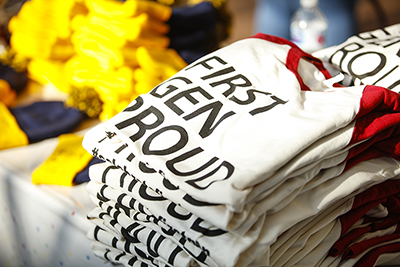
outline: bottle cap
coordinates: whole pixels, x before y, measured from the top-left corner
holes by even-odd
[[[318,2],[320,1],[317,0],[300,0],[300,5],[305,8],[311,8],[316,7],[318,6]]]

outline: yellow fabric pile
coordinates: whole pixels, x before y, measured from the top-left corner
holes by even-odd
[[[9,21],[9,30],[11,34],[10,45],[7,53],[0,55],[0,60],[8,65],[25,69],[31,79],[43,85],[51,84],[68,95],[67,103],[90,116],[105,121],[121,111],[140,94],[147,92],[185,67],[187,63],[172,46],[174,39],[170,35],[172,27],[168,24],[174,16],[172,5],[175,1],[130,0],[126,1],[114,0],[32,0],[24,3],[20,11]],[[82,137],[73,133],[66,133],[58,137],[58,144],[49,158],[32,173],[32,183],[37,184],[56,184],[69,186],[86,181],[85,172],[94,158],[81,147]],[[0,140],[0,149],[30,144],[29,139],[19,125],[11,110],[6,107],[15,101],[16,95],[7,82],[0,80],[0,114],[3,118],[0,123],[6,132]],[[178,22],[176,32],[182,37],[186,37],[187,31],[181,31],[180,26],[188,30],[187,23]],[[192,17],[184,10],[180,10],[180,16]],[[195,0],[191,7],[203,1]],[[200,27],[213,29],[203,23]],[[196,15],[203,20],[203,15]],[[207,11],[213,15],[213,10]],[[200,53],[195,51],[196,56]]]
[[[10,20],[9,28],[11,35],[11,47],[17,53],[30,60],[27,69],[30,77],[42,84],[50,83],[61,90],[73,96],[68,103],[86,112],[90,116],[106,120],[118,113],[140,94],[147,92],[159,83],[173,75],[187,65],[174,49],[168,48],[169,39],[166,35],[170,27],[165,23],[171,15],[172,8],[153,1],[144,1],[132,0],[123,2],[115,0],[67,0],[63,1],[47,0],[32,0],[24,4],[18,14]],[[90,93],[94,90],[96,94]]]

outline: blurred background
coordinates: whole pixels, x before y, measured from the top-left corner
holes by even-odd
[[[396,0],[357,0],[355,4],[355,10],[354,15],[358,32],[363,32],[372,30],[395,24],[400,22],[400,1]],[[231,35],[225,43],[229,43],[241,39],[254,33],[254,15],[256,6],[254,0],[228,0],[227,3],[228,9],[232,12],[233,24]]]

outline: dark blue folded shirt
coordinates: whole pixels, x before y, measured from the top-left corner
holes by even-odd
[[[36,102],[30,105],[21,107],[11,108],[10,111],[15,118],[20,128],[27,136],[30,144],[50,138],[56,137],[62,134],[71,132],[82,122],[88,117],[85,114],[77,109],[65,106],[64,102],[60,101],[45,101],[41,102]]]

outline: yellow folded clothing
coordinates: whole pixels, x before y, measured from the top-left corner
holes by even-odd
[[[17,95],[16,91],[12,90],[9,83],[6,81],[2,79],[0,79],[0,103],[1,101],[4,105],[9,106],[16,100]]]
[[[18,53],[29,58],[35,58],[35,57],[65,60],[73,54],[73,48],[69,40],[71,33],[70,21],[72,17],[79,13],[85,14],[87,12],[83,5],[76,0],[66,0],[62,1],[46,0],[37,0],[33,1],[26,1],[22,6],[18,14],[11,19],[8,25],[8,28],[11,34],[10,44]]]
[[[148,31],[144,29],[138,28],[134,28],[136,29],[132,29],[132,34],[131,32],[127,38],[127,45],[134,46],[138,46],[155,47],[164,48],[168,47],[170,43],[170,39],[167,36]]]
[[[153,1],[137,0],[131,0],[123,2],[118,1],[98,0],[86,0],[85,2],[89,9],[90,10],[102,15],[106,16],[117,17],[129,17],[136,16],[142,13],[146,13],[155,18],[162,21],[167,21],[170,17],[172,13],[172,9],[168,6],[163,5]]]
[[[51,155],[38,167],[34,171],[32,175],[32,182],[35,184],[51,184],[68,186],[72,186],[75,176],[86,167],[93,158],[82,146],[83,137],[72,133],[70,134],[63,134],[58,137],[59,143]]]
[[[152,73],[155,75],[160,75],[162,78],[162,80],[166,80],[188,65],[187,64],[174,49],[154,48],[144,47],[142,46],[137,49],[137,56],[138,62],[140,66],[145,72]]]
[[[135,87],[137,82],[145,82],[153,85],[151,86],[154,87],[162,82],[163,82],[160,75],[153,72],[148,72],[143,69],[144,68],[138,67],[133,72],[133,78],[135,82]]]
[[[126,96],[132,93],[133,87],[132,83],[133,77],[132,70],[128,67],[123,66],[117,69],[113,69],[109,70],[101,68],[96,59],[90,57],[78,56],[66,62],[65,76],[71,85],[79,87],[83,86],[87,86],[95,89],[103,102],[114,101],[118,101],[121,97]]]
[[[137,49],[137,47],[133,47],[125,46],[120,49],[123,56],[124,62],[124,64],[132,68],[134,68],[138,67],[138,63],[136,55]]]
[[[29,73],[29,78],[37,82],[42,85],[51,84],[61,91],[67,93],[69,92],[69,85],[66,80],[64,71],[65,71],[64,67],[64,63],[56,60],[50,60],[38,58],[33,58],[35,59],[31,59],[27,65],[28,75]]]
[[[0,102],[0,127],[2,131],[0,135],[0,149],[4,149],[9,148],[30,144],[28,138],[24,131],[22,131],[15,118],[9,110],[6,105]]]

